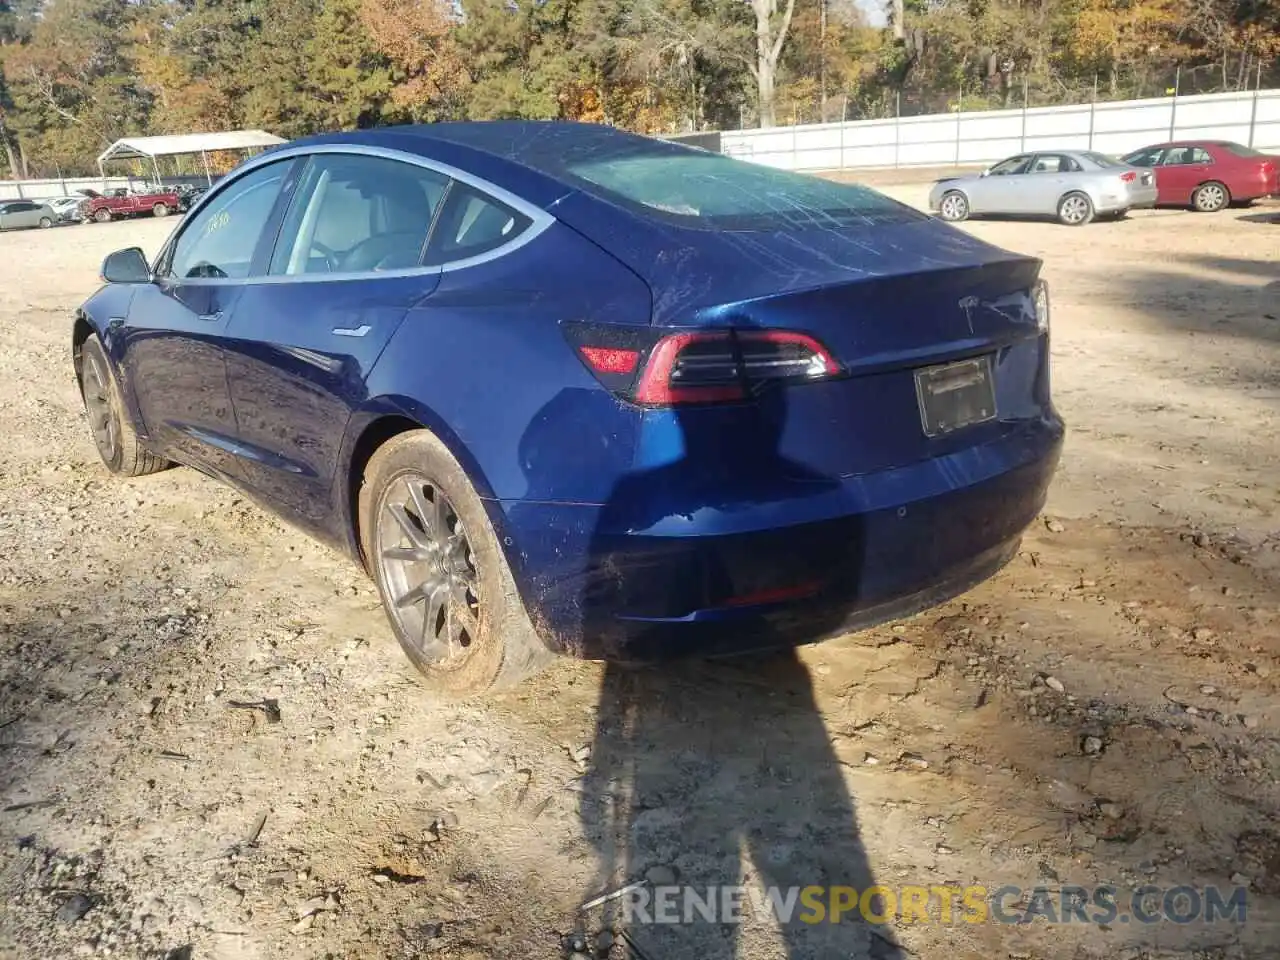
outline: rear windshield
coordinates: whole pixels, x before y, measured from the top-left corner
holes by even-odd
[[[1265,154],[1246,146],[1237,143],[1229,142],[1225,142],[1218,145],[1229,152],[1243,158],[1263,158]]]
[[[673,150],[665,146],[652,152],[636,151],[628,155],[564,160],[560,173],[590,194],[687,226],[747,230],[810,226],[833,223],[899,221],[920,218],[914,211],[866,187],[797,174],[694,149]]]
[[[1100,168],[1114,168],[1128,165],[1116,159],[1097,152],[1084,152],[1079,155],[1090,161]]]

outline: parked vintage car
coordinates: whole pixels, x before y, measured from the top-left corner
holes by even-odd
[[[163,217],[180,209],[181,201],[177,191],[166,189],[135,193],[122,189],[115,189],[104,195],[91,191],[83,191],[89,194],[80,206],[81,218],[86,222],[106,222],[116,219],[147,215]]]
[[[27,228],[50,228],[58,222],[58,216],[52,208],[43,202],[24,200],[17,200],[0,203],[0,230]]]
[[[1188,207],[1203,212],[1214,212],[1232,204],[1245,204],[1270,195],[1280,194],[1280,157],[1265,154],[1244,145],[1227,141],[1180,141],[1147,146],[1126,156],[1123,160],[1133,166],[1153,169],[1156,180],[1159,204]]]
[[[930,208],[945,220],[959,222],[974,214],[1053,216],[1066,225],[1081,226],[1100,216],[1123,215],[1132,209],[1153,206],[1157,200],[1153,175],[1094,151],[1051,151],[1016,155],[996,164],[979,175],[939,180],[930,192]]]

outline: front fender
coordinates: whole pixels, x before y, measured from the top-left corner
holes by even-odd
[[[80,346],[91,334],[96,335],[103,345],[113,376],[120,388],[128,412],[136,431],[142,423],[134,392],[127,377],[123,375],[123,359],[124,343],[119,331],[129,314],[136,287],[130,284],[104,284],[76,310],[72,334],[72,364],[79,363]]]

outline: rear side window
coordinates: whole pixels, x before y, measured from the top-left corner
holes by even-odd
[[[460,182],[454,181],[431,238],[426,265],[439,266],[484,255],[511,243],[532,225],[529,218],[492,197]]]
[[[385,158],[360,155],[320,154],[311,160],[281,228],[269,271],[273,274],[295,275],[398,270],[419,266],[431,225],[450,181],[441,173],[415,165]]]
[[[1042,154],[1037,157],[1031,172],[1036,173],[1056,173],[1079,172],[1081,168],[1073,159],[1065,155],[1049,154]]]

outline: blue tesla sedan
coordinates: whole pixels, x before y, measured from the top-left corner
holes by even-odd
[[[390,128],[312,137],[275,148],[238,167],[195,205],[151,264],[136,247],[108,256],[102,286],[76,313],[72,358],[96,445],[110,471],[131,477],[183,463],[237,487],[275,513],[355,558],[376,581],[392,628],[412,661],[439,690],[462,695],[517,681],[556,653],[633,662],[795,644],[907,615],[965,590],[999,570],[1043,505],[1065,432],[1049,396],[1049,304],[1038,260],[1005,252],[865,188],[784,172],[599,126],[554,122],[490,122]]]

